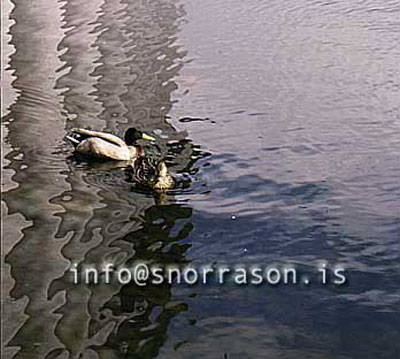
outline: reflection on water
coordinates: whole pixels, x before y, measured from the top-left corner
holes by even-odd
[[[2,114],[4,160],[3,183],[4,264],[4,354],[6,358],[153,358],[157,357],[298,358],[397,358],[399,347],[399,245],[400,231],[398,65],[398,3],[383,1],[239,1],[225,2],[205,1],[70,0],[25,2],[6,2],[8,36],[4,54],[9,67],[4,73],[5,105]],[[106,262],[128,266],[138,260],[161,264],[206,263],[251,264],[294,263],[308,273],[320,258],[345,265],[350,272],[350,284],[342,288],[313,288],[209,286],[181,287],[176,285],[140,286],[133,284],[73,285],[69,270],[72,263],[97,265]],[[62,139],[71,127],[87,127],[121,134],[131,125],[157,134],[161,148],[179,186],[162,196],[134,190],[123,168],[75,162],[71,157],[71,147]]]
[[[83,3],[79,1],[65,1],[49,6],[49,2],[43,1],[32,6],[18,2],[10,15],[15,21],[10,31],[15,52],[11,57],[10,65],[16,78],[12,86],[19,92],[19,99],[10,106],[8,141],[13,149],[6,157],[10,162],[7,167],[15,172],[12,180],[19,185],[4,195],[9,216],[18,212],[29,224],[6,258],[14,283],[10,295],[16,302],[24,302],[19,307],[21,320],[17,331],[7,333],[9,353],[17,352],[17,357],[35,357],[92,356],[96,351],[102,357],[122,356],[127,352],[137,357],[155,357],[166,339],[169,321],[186,306],[175,302],[169,286],[161,288],[136,288],[131,285],[87,286],[71,284],[67,274],[70,263],[101,263],[105,261],[126,265],[137,259],[155,259],[167,263],[185,260],[185,252],[189,245],[180,243],[191,231],[191,208],[175,203],[173,194],[159,204],[156,198],[130,191],[130,185],[123,180],[124,169],[91,168],[79,165],[68,158],[71,150],[62,140],[69,127],[86,126],[114,131],[117,135],[133,125],[161,133],[165,139],[163,147],[167,150],[166,139],[174,139],[185,154],[170,155],[177,170],[188,171],[194,165],[192,154],[196,151],[190,141],[183,141],[184,134],[177,134],[165,118],[171,107],[170,93],[176,88],[173,80],[182,65],[183,52],[174,44],[179,20],[183,13],[181,3],[172,1],[146,3],[109,1]],[[4,233],[8,236],[13,233],[11,228]],[[16,321],[11,317],[9,326]]]

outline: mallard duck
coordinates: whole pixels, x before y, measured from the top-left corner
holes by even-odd
[[[173,178],[170,174],[166,165],[164,161],[159,161],[157,162],[147,157],[136,157],[132,164],[133,175],[132,178],[135,183],[142,187],[157,190],[162,190],[171,189],[174,185],[175,182]]]
[[[135,143],[140,139],[145,139],[151,141],[155,141],[154,138],[134,128],[129,128],[125,133],[124,140],[110,133],[77,128],[72,130],[73,135],[65,137],[75,146],[75,152],[82,155],[99,159],[123,161],[130,161],[139,156],[144,155],[144,149]]]

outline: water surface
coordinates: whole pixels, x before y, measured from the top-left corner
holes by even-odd
[[[302,1],[194,1],[78,0],[25,2],[5,0],[2,15],[5,69],[2,76],[3,224],[2,253],[3,354],[5,358],[342,358],[397,358],[400,348],[400,261],[400,99],[399,1],[376,0]],[[165,264],[202,264],[261,265],[294,263],[303,272],[311,274],[321,260],[345,266],[349,282],[344,286],[310,284],[294,286],[240,286],[232,284],[140,286],[132,284],[74,285],[68,277],[71,263],[96,264],[106,261],[128,265],[136,260],[155,261]],[[157,134],[170,166],[181,186],[163,197],[133,190],[122,169],[86,165],[71,159],[71,148],[63,139],[71,128],[80,126],[106,130],[121,135],[131,126]]]

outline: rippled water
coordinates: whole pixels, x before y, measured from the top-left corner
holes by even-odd
[[[94,0],[30,1],[5,0],[2,13],[4,66],[2,77],[3,228],[2,251],[3,356],[10,358],[268,358],[397,358],[400,351],[400,159],[400,5],[398,1],[383,0],[295,1]],[[75,285],[67,278],[71,263],[99,264],[107,260],[127,265],[136,260],[154,260],[165,264],[188,263],[263,264],[294,263],[305,271],[312,271],[320,260],[346,265],[348,285],[272,286],[204,285],[193,286],[84,285]],[[70,128],[79,126],[108,130],[120,135],[131,125],[157,134],[180,186],[162,197],[133,190],[123,169],[92,166],[71,159],[71,148],[63,139]]]

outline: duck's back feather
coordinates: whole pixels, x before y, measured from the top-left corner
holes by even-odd
[[[85,138],[99,138],[109,142],[115,145],[123,147],[127,147],[126,143],[120,138],[119,137],[112,134],[98,131],[94,131],[86,129],[76,128],[72,130],[72,132],[77,133],[84,137]]]
[[[81,154],[88,156],[92,156],[101,159],[111,159],[116,160],[127,161],[132,158],[132,149],[135,149],[127,146],[122,147],[107,141],[101,138],[97,137],[89,137],[81,142],[76,148],[75,151]]]

